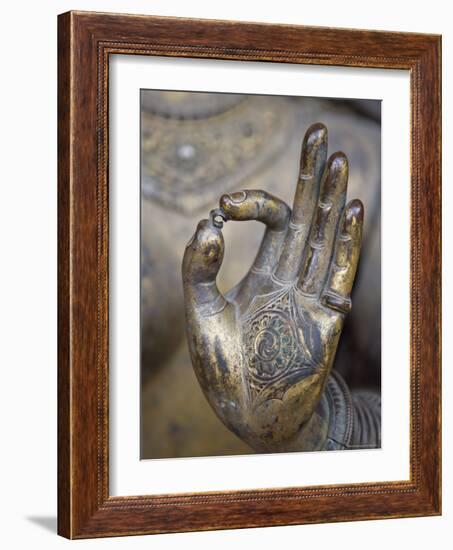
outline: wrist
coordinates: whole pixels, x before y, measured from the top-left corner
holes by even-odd
[[[352,442],[354,427],[354,408],[351,393],[345,382],[339,373],[332,371],[328,379],[324,395],[328,405],[329,415],[329,424],[328,433],[323,446],[322,450],[342,450],[350,448]]]

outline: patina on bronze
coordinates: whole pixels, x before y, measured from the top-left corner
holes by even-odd
[[[246,190],[221,196],[219,209],[212,211],[209,218],[200,222],[185,251],[182,269],[189,350],[197,378],[212,408],[227,427],[258,452],[294,451],[375,447],[380,446],[380,397],[375,393],[350,392],[341,377],[331,369],[345,318],[351,307],[350,296],[359,259],[363,224],[363,205],[357,198],[345,205],[348,179],[348,162],[344,153],[336,152],[327,161],[327,128],[321,124],[314,124],[308,130],[303,141],[299,175],[292,209],[283,201],[261,190]],[[252,266],[243,280],[224,296],[218,290],[216,279],[224,255],[223,222],[257,220],[267,225],[262,242]]]

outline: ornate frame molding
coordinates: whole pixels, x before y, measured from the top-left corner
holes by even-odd
[[[69,12],[59,16],[58,117],[58,210],[59,297],[58,392],[59,408],[58,431],[58,532],[67,538],[76,538],[356,520],[441,514],[441,374],[440,367],[441,345],[441,118],[441,38],[433,35],[340,29],[81,12]],[[227,492],[124,497],[110,497],[108,489],[108,195],[108,61],[111,54],[132,55],[154,55],[363,67],[410,70],[411,86],[411,448],[409,481]]]

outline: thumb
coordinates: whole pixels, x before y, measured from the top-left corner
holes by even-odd
[[[194,235],[186,246],[182,266],[182,274],[186,306],[201,308],[200,313],[208,314],[214,312],[225,305],[225,300],[219,291],[216,282],[217,274],[221,266],[224,254],[224,240],[220,229],[214,224],[213,219],[200,221]]]

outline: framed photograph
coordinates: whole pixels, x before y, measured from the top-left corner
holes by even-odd
[[[440,242],[441,184],[441,38],[434,35],[80,12],[59,15],[58,198],[59,210],[58,531],[67,538],[79,538],[435,515],[441,514]]]

